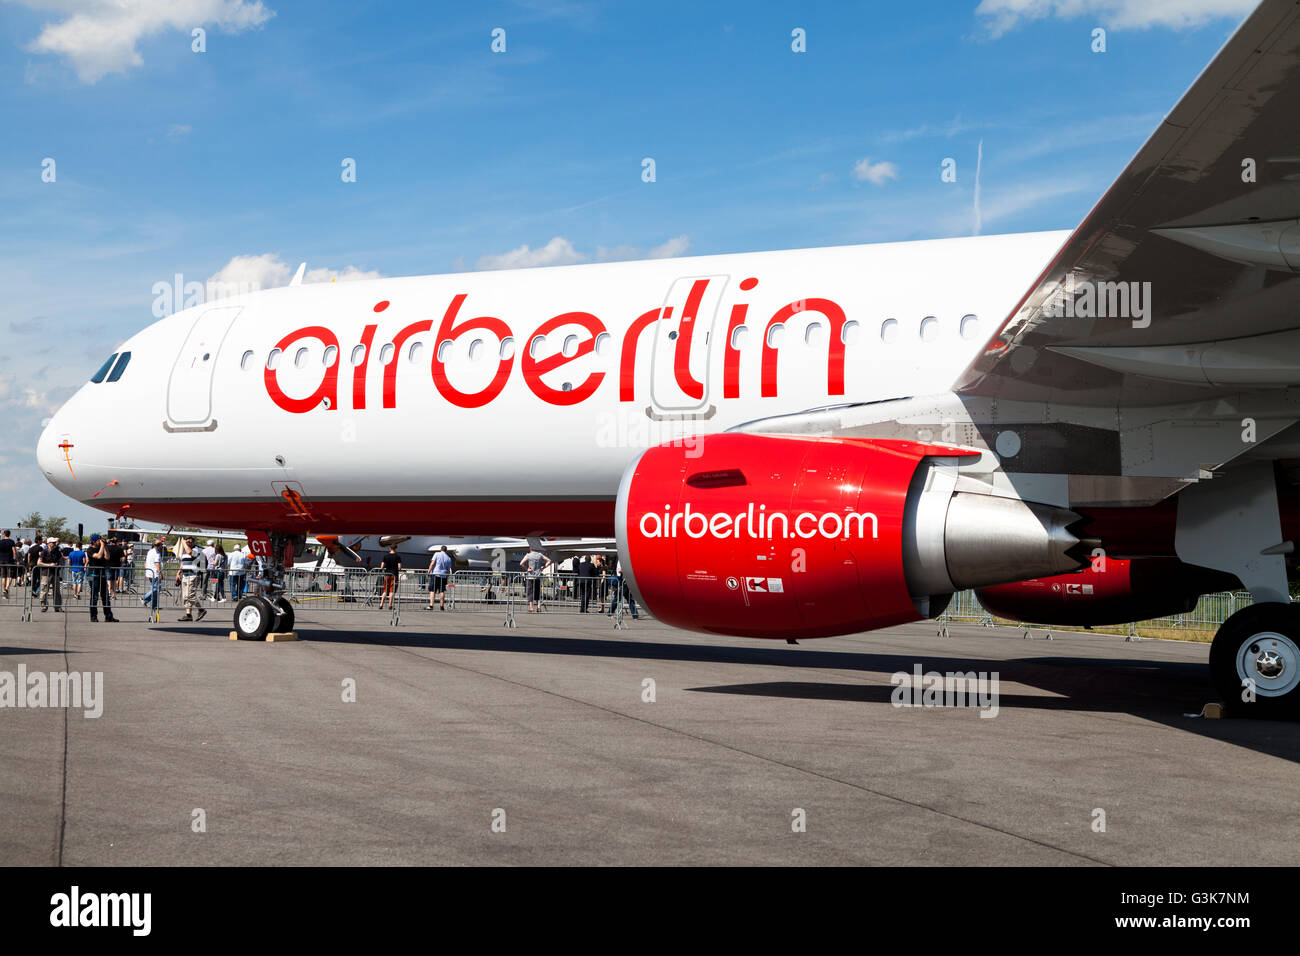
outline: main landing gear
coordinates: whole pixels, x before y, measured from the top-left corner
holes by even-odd
[[[301,553],[305,546],[305,535],[287,535],[281,534],[259,535],[249,534],[250,543],[263,545],[264,554],[259,555],[265,563],[261,577],[249,578],[249,585],[255,592],[241,599],[234,608],[234,627],[239,639],[264,640],[269,633],[282,633],[294,630],[295,616],[293,607],[284,595],[284,569],[292,564],[294,554]]]
[[[1185,563],[1231,573],[1250,591],[1254,604],[1228,617],[1212,642],[1210,657],[1211,678],[1230,715],[1294,716],[1300,708],[1300,606],[1290,603],[1286,556],[1295,554],[1295,542],[1283,537],[1275,465],[1267,460],[1242,463],[1209,480],[1200,481],[1179,493],[1175,545],[1177,556]]]
[[[1254,604],[1234,614],[1221,626],[1212,643],[1210,655],[1211,678],[1232,716],[1291,717],[1300,712],[1300,605],[1267,602]]]

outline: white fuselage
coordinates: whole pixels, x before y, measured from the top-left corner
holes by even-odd
[[[255,293],[195,306],[156,322],[122,343],[131,357],[118,380],[86,384],[52,419],[37,448],[41,469],[62,492],[96,507],[142,519],[217,527],[422,533],[609,534],[619,478],[633,457],[650,445],[803,409],[943,393],[1000,326],[1067,235],[1059,232],[307,285]]]

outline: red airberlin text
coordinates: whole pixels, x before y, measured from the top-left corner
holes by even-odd
[[[434,333],[430,373],[433,384],[445,401],[462,408],[483,407],[500,395],[510,377],[517,357],[525,386],[541,401],[556,406],[577,405],[594,394],[610,371],[616,373],[619,402],[636,402],[636,364],[638,347],[655,322],[672,320],[673,305],[649,309],[629,323],[615,357],[616,369],[592,371],[582,380],[557,389],[542,380],[544,375],[596,352],[598,340],[609,333],[600,318],[586,311],[565,312],[543,321],[526,339],[517,339],[509,325],[499,317],[474,315],[465,293],[455,295],[439,320],[425,319],[404,326],[391,335],[392,357],[383,367],[380,402],[384,409],[397,408],[399,359],[407,342],[420,334]],[[333,350],[334,357],[314,391],[300,398],[287,395],[279,384],[279,368],[264,368],[264,383],[269,396],[279,408],[292,413],[340,409],[340,393],[341,357],[358,344],[362,357],[351,369],[350,389],[343,383],[342,393],[350,395],[352,409],[363,410],[371,400],[367,375],[379,324],[365,324],[358,343],[341,343],[333,331],[322,325],[305,326],[284,336],[274,348],[286,355],[296,345],[314,340]],[[754,334],[761,334],[760,395],[768,398],[777,396],[778,348],[771,343],[771,330],[802,312],[818,313],[829,322],[826,375],[826,396],[843,396],[845,375],[844,310],[832,300],[809,297],[783,305]],[[685,396],[703,398],[703,385],[691,366],[693,330],[710,279],[696,280],[685,300],[672,347],[674,380]],[[450,381],[445,357],[450,347],[466,336],[481,340],[498,363],[490,381],[475,391],[460,390]],[[723,336],[722,398],[740,398],[741,352],[734,342],[736,329],[747,325],[748,302],[732,304]],[[536,357],[529,346],[535,339],[576,327],[579,339],[575,350]],[[509,354],[498,347],[508,339],[523,344]],[[753,290],[758,281],[751,278],[740,282],[741,291]],[[386,311],[389,301],[377,303],[375,313]]]

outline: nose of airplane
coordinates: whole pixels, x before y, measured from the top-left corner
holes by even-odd
[[[51,417],[38,440],[36,455],[38,466],[44,475],[58,490],[70,496],[75,497],[74,491],[76,479],[73,458],[74,445],[66,428],[66,414],[62,408]]]

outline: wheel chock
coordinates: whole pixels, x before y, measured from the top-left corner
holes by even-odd
[[[1191,714],[1191,713],[1183,715],[1189,718],[1194,718],[1219,719],[1223,717],[1223,704],[1216,702],[1205,703],[1200,713]]]
[[[265,636],[264,643],[296,641],[297,637],[296,632],[270,632]],[[229,640],[239,640],[241,639],[237,631],[233,630],[229,632]]]

